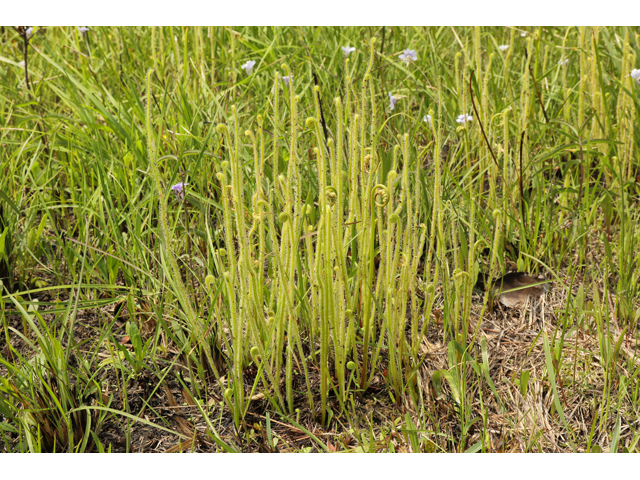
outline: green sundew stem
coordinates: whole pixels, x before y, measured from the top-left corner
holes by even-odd
[[[522,75],[523,83],[521,96],[523,104],[520,127],[520,132],[525,132],[527,129],[529,108],[531,100],[530,87],[530,75]],[[529,155],[528,142],[524,142],[526,138],[522,137],[522,142],[524,143],[521,148],[522,154],[520,161],[520,172],[524,177],[527,170]],[[524,72],[528,72],[530,67],[531,55],[528,55],[525,61]],[[527,50],[531,52],[533,41],[530,37],[526,39],[528,45]],[[526,229],[526,218],[521,219],[522,228]],[[520,181],[526,184],[526,179],[522,178]],[[519,202],[524,202],[524,199],[519,198]]]
[[[400,137],[404,164],[403,166],[402,187],[403,204],[405,205],[407,216],[407,221],[409,224],[412,220],[413,214],[413,202],[411,198],[409,176],[410,166],[409,139],[409,135],[405,133],[404,137]]]
[[[296,125],[297,121],[296,114],[296,103],[294,95],[292,74],[287,64],[283,64],[282,68],[290,79],[288,83],[289,88],[290,100],[289,98],[291,124],[289,148],[290,148],[287,170],[286,187],[286,203],[285,210],[290,213],[292,212],[294,204],[293,182],[295,182],[295,168],[297,163],[296,152],[297,141],[296,140]]]
[[[252,147],[254,159],[254,171],[256,182],[256,191],[252,199],[253,215],[253,225],[247,236],[249,250],[252,257],[255,252],[254,244],[251,240],[253,232],[258,228],[259,234],[258,268],[255,273],[254,278],[258,288],[257,296],[255,300],[256,305],[262,306],[263,302],[263,291],[264,275],[262,274],[264,254],[264,231],[262,217],[262,189],[261,160],[258,153],[258,147],[254,133],[248,130],[244,134],[249,137]],[[259,119],[259,124],[260,134],[262,134],[261,119]],[[253,264],[251,268],[253,271]]]
[[[494,233],[494,238],[491,252],[491,259],[489,265],[488,280],[490,281],[495,278],[498,267],[498,260],[497,256],[498,254],[502,230],[501,226],[502,212],[498,209],[493,210],[493,216],[495,220]],[[483,305],[475,331],[469,346],[475,345],[475,343],[481,324],[489,299],[493,294],[491,288],[486,288],[483,303]],[[473,247],[477,249],[482,245],[479,240],[478,245]]]
[[[326,424],[327,397],[328,385],[328,373],[329,367],[328,363],[329,345],[329,327],[331,322],[332,310],[331,306],[332,290],[332,281],[330,255],[330,240],[331,230],[330,219],[325,209],[322,213],[319,227],[318,252],[324,248],[324,261],[321,275],[323,287],[320,292],[322,301],[320,315],[321,356],[320,360],[321,382],[322,424]],[[317,148],[314,148],[318,157]],[[320,195],[325,195],[322,191]]]
[[[342,106],[341,100],[338,96],[334,101],[336,107],[337,119],[336,151],[336,155],[333,175],[332,176],[332,185],[337,188],[338,196],[338,210],[342,216],[344,210],[340,207],[343,205],[342,196],[342,187],[343,181],[342,177],[343,165],[343,139],[344,131],[343,127]]]
[[[600,138],[605,133],[601,128],[601,124],[603,124],[605,115],[602,92],[599,88],[598,77],[598,67],[597,48],[599,32],[598,28],[594,26],[591,44],[591,56],[589,60],[590,71],[591,75],[589,85],[592,97],[592,105],[595,113],[591,123],[591,137]],[[606,151],[606,145],[599,145],[595,148],[604,155]]]
[[[333,139],[329,138],[327,142],[327,146],[329,150],[329,163],[331,167],[330,171],[331,183],[333,187],[337,183],[337,175],[334,175],[333,172],[336,171],[335,164],[336,158],[336,154]],[[334,200],[337,201],[337,198]]]
[[[481,27],[477,25],[474,29],[474,33],[475,67],[476,72],[477,70],[478,81],[481,85],[483,75],[481,67],[482,63],[481,56]],[[489,69],[487,69],[487,76],[489,76]]]
[[[361,99],[361,116],[360,135],[361,139],[360,152],[360,170],[362,193],[361,197],[362,207],[362,219],[365,229],[361,242],[360,263],[359,268],[364,269],[368,264],[369,270],[362,284],[362,295],[364,306],[364,334],[363,361],[360,382],[360,387],[364,390],[367,379],[369,351],[368,350],[372,316],[371,293],[371,287],[373,283],[375,228],[375,204],[373,197],[376,188],[370,189],[372,173],[366,176],[366,127],[365,123],[367,101],[366,97],[367,89],[367,84],[371,79],[370,74],[373,64],[375,38],[372,38],[370,44],[370,54],[369,63],[363,79]],[[372,150],[370,158],[370,170],[372,171],[375,154]],[[365,205],[368,200],[369,205]]]
[[[462,93],[460,71],[460,60],[462,56],[462,52],[457,52],[454,58],[454,70],[455,74],[456,90],[458,98],[459,103],[458,108],[461,112],[464,108],[464,103],[462,100]]]
[[[154,68],[154,71],[158,69],[157,63],[156,42],[156,29],[159,27],[153,26],[151,28],[151,42],[152,56]]]
[[[315,412],[314,402],[313,397],[314,391],[311,386],[307,365],[307,360],[303,350],[301,337],[297,327],[296,322],[292,322],[292,328],[293,330],[292,335],[295,340],[297,344],[298,350],[298,355],[303,368],[307,390],[307,396],[309,401],[310,411]]]
[[[182,34],[183,40],[183,48],[184,56],[185,60],[190,58],[188,48],[188,30],[186,27],[182,27],[183,35]],[[188,84],[189,78],[189,64],[187,60],[183,64],[183,75],[185,84]]]
[[[225,228],[225,241],[228,252],[227,257],[228,258],[229,270],[234,273],[234,279],[237,268],[237,259],[235,251],[235,243],[232,236],[232,217],[229,192],[233,187],[227,184],[226,167],[229,166],[229,162],[223,161],[222,164],[222,172],[217,174],[217,177],[220,182],[223,199],[223,209]],[[226,126],[222,124],[217,127],[218,132],[224,135],[228,135],[228,130]]]
[[[376,221],[374,212],[377,207],[385,207],[388,201],[388,193],[385,185],[379,184],[372,188],[368,198],[370,213],[369,219],[371,224],[364,231],[365,236],[368,232],[368,242],[363,244],[367,250],[361,254],[362,262],[360,270],[365,276],[362,287],[363,291],[364,305],[363,362],[360,388],[364,390],[367,383],[368,361],[369,357],[368,350],[371,333],[371,324],[374,317],[374,313],[372,311],[371,287],[373,284],[374,264],[375,252],[374,247],[375,241]],[[383,196],[384,201],[378,204],[375,199],[377,195]],[[372,365],[375,365],[375,356]]]
[[[414,358],[417,362],[420,343],[421,340],[419,336],[417,319],[413,316],[417,311],[417,296],[415,292],[417,280],[417,274],[419,263],[426,241],[427,228],[425,224],[420,224],[420,228],[422,231],[418,245],[418,248],[414,256],[414,262],[411,273],[411,289],[413,293],[412,298],[412,354]]]
[[[508,117],[512,107],[509,107],[502,112],[503,140],[503,170],[502,174],[503,182],[502,208],[503,212],[507,212],[510,207],[516,209],[515,205],[510,201],[511,197],[508,192],[510,192],[509,177],[509,166],[511,162],[509,160],[509,124]],[[506,226],[508,226],[507,222]]]
[[[239,424],[240,418],[240,414],[243,410],[244,398],[244,393],[242,389],[242,369],[243,349],[242,342],[243,338],[242,329],[242,320],[237,312],[235,280],[238,273],[232,231],[231,211],[229,190],[234,188],[226,184],[226,175],[223,164],[223,172],[218,174],[218,178],[221,184],[221,188],[223,197],[223,205],[225,229],[225,239],[228,250],[227,254],[229,265],[229,270],[223,274],[227,288],[228,297],[233,339],[233,356],[234,360],[233,365],[233,374],[235,398],[232,404],[235,412],[234,417],[236,424]],[[222,133],[221,124],[217,129]],[[241,284],[240,288],[241,292],[243,288]]]
[[[387,230],[386,241],[383,246],[386,254],[385,270],[386,276],[386,285],[391,285],[393,278],[393,267],[392,263],[393,253],[393,245],[395,242],[395,232],[397,223],[399,223],[399,215],[394,212],[394,188],[395,180],[398,175],[394,168],[387,174],[388,201],[387,208]],[[396,145],[393,152],[394,158],[394,167],[397,162],[397,154],[400,149],[400,146]]]
[[[357,160],[357,127],[360,120],[359,114],[355,114],[352,120],[349,131],[350,135],[349,147],[350,153],[348,160],[348,165],[350,180],[348,187],[349,200],[347,224],[352,224],[346,228],[343,235],[343,256],[346,257],[348,248],[351,244],[352,262],[356,259],[356,251],[354,239],[357,230],[354,221],[361,218],[360,211],[360,204],[357,200],[358,196],[358,167],[359,163]],[[349,305],[349,309],[355,306]],[[353,356],[357,357],[355,352]]]
[[[568,100],[570,93],[567,84],[567,68],[564,67],[564,65],[558,65],[562,73],[563,108],[563,116],[565,122],[570,122],[569,118],[571,105]],[[566,45],[571,28],[572,27],[568,27],[565,33],[562,46],[562,61],[566,61],[566,53],[568,50]],[[565,126],[563,126],[563,131],[568,134],[568,128]]]
[[[315,267],[315,257],[311,235],[312,237],[313,226],[308,224],[306,217],[303,223],[305,234],[304,238],[306,253],[307,267],[309,271],[310,292],[311,302],[310,336],[309,340],[310,344],[314,344],[318,331],[319,305],[319,281],[317,271]],[[314,362],[316,359],[315,349],[312,349],[311,356]],[[308,210],[312,209],[309,205]]]
[[[203,39],[202,34],[202,27],[195,27],[196,50],[198,59],[200,79],[199,79],[197,74],[194,78],[194,92],[198,88],[197,83],[201,80],[205,80],[204,69],[205,48]]]
[[[174,28],[170,26],[170,40],[172,44],[174,50],[174,54],[176,59],[175,64],[177,68],[180,65],[181,61],[177,37],[178,36],[173,33]]]
[[[161,55],[159,60],[161,64],[161,68],[164,70],[166,63],[165,57],[168,56],[165,51],[164,32],[165,29],[163,27],[159,27],[159,42],[160,46],[159,51]]]
[[[236,82],[236,58],[235,54],[236,36],[234,32],[229,29],[228,31],[229,35],[230,51],[230,60],[231,66],[230,71],[231,81],[231,85],[234,85]],[[234,88],[234,101],[238,92]]]
[[[535,52],[536,52],[534,67],[534,78],[538,78],[540,59],[540,55],[543,33],[543,29],[540,25],[538,28],[536,39],[535,37],[536,43],[536,48]]]
[[[345,115],[349,122],[351,125],[352,118],[351,97],[350,92],[351,94],[351,85],[350,87],[351,79],[349,73],[349,62],[348,58],[345,58],[345,73],[344,80],[345,86],[344,84],[345,90],[345,102],[346,110]]]
[[[263,272],[266,253],[266,237],[264,217],[265,215],[264,209],[266,201],[263,189],[265,157],[264,144],[263,123],[263,119],[260,115],[257,117],[258,125],[259,149],[259,164],[256,169],[256,185],[258,196],[258,200],[256,204],[256,213],[258,217],[259,227],[259,257],[258,270],[257,275],[261,278],[260,283],[262,289],[264,285],[264,274],[260,274]],[[262,290],[259,297],[264,300],[264,293]]]
[[[495,55],[492,53],[489,58],[486,70],[487,73],[484,77],[481,100],[482,110],[481,112],[483,125],[490,125],[489,120],[489,81],[491,77],[490,73],[492,64]],[[489,161],[490,152],[489,151],[489,147],[483,142],[479,140],[481,147],[480,171],[485,172],[487,169],[492,170],[491,166],[487,167],[487,163],[495,163]],[[493,129],[488,128],[487,134],[491,145],[492,143],[492,136]],[[480,189],[484,188],[484,174],[483,172],[480,182]],[[490,175],[490,182],[496,183],[494,176]],[[481,132],[477,132],[477,136],[481,136]],[[495,200],[490,196],[492,202]]]
[[[331,216],[332,242],[331,258],[336,262],[335,266],[337,281],[334,285],[335,290],[334,294],[336,298],[341,300],[336,303],[335,319],[339,319],[340,323],[336,327],[335,331],[339,331],[339,337],[342,342],[348,342],[344,335],[344,324],[346,305],[350,303],[348,299],[350,296],[346,289],[346,284],[348,277],[344,255],[344,248],[342,242],[343,221],[344,215],[339,198],[341,192],[333,185],[325,188],[325,196],[333,198],[329,206],[329,212],[333,208],[337,214]],[[330,152],[332,164],[336,166],[334,170],[336,173],[332,183],[338,183],[339,187],[341,183],[333,140],[330,138],[327,142]],[[341,396],[340,401],[343,402],[345,393],[343,384],[341,384]],[[345,373],[341,370],[337,370],[338,377],[342,378]],[[340,358],[339,362],[346,363],[345,358]],[[338,368],[338,362],[335,367]]]
[[[459,249],[458,244],[459,244],[457,236],[459,226],[458,224],[458,220],[454,218],[451,222],[451,232],[452,236],[451,239],[451,243],[453,247],[453,265],[455,269],[459,269],[461,267],[461,263],[458,254]],[[449,211],[453,212],[452,201],[447,201],[447,207]]]
[[[371,99],[371,116],[370,120],[371,152],[372,157],[371,168],[371,173],[369,176],[369,181],[373,180],[374,174],[375,169],[374,165],[377,154],[376,145],[377,134],[376,136],[377,120],[376,107],[374,87],[373,83],[370,79],[369,84],[369,92]],[[371,46],[371,55],[373,59],[373,43],[376,39],[372,39]]]
[[[247,287],[250,283],[251,279],[255,276],[255,270],[250,256],[252,252],[250,245],[245,216],[244,186],[243,181],[242,162],[239,156],[239,146],[240,140],[237,113],[235,106],[232,106],[235,124],[234,146],[235,154],[231,159],[232,183],[233,193],[232,197],[236,212],[236,222],[237,232],[240,239],[240,253],[239,258],[249,276],[242,276],[241,283],[243,286],[242,293],[246,293]],[[227,135],[227,142],[230,143],[229,138]]]
[[[275,356],[275,376],[278,386],[280,383],[282,360],[282,354],[284,346],[286,322],[289,311],[289,291],[292,287],[288,286],[293,280],[288,274],[288,253],[291,247],[290,243],[292,223],[291,217],[287,213],[286,218],[282,223],[282,236],[280,256],[287,263],[279,265],[278,273],[279,275],[276,289],[279,299],[285,298],[285,306],[278,305],[276,316],[276,336],[275,343],[276,347]]]
[[[413,184],[415,185],[414,189],[413,198],[415,198],[415,210],[413,218],[413,222],[411,226],[412,230],[412,237],[413,242],[412,246],[414,253],[419,242],[416,234],[415,236],[416,228],[418,228],[421,212],[421,208],[422,202],[420,202],[421,194],[421,189],[422,183],[420,182],[421,164],[416,157],[415,166],[415,171],[413,172],[414,178]],[[408,145],[408,149],[412,145],[407,141]],[[409,149],[408,151],[408,159],[409,157]]]
[[[362,179],[363,196],[361,201],[365,201],[366,197],[370,190],[364,185],[370,186],[365,183],[365,179],[366,147],[366,121],[365,123],[366,116],[367,100],[366,96],[367,90],[367,83],[371,81],[371,77],[370,73],[373,65],[375,36],[370,42],[370,56],[369,61],[363,80],[361,98],[361,114],[360,137],[361,144],[360,149],[360,172]],[[367,214],[368,210],[363,204],[364,221],[367,225]],[[372,107],[372,113],[376,107],[373,106],[374,98],[371,99]],[[372,160],[375,154],[372,150]],[[375,134],[375,128],[373,131]]]
[[[328,338],[328,340],[333,340],[335,363],[335,373],[338,378],[339,389],[340,393],[339,398],[343,398],[345,394],[344,385],[344,368],[346,363],[344,354],[344,338],[338,335],[339,331],[338,310],[335,300],[339,298],[342,304],[342,298],[337,296],[338,292],[337,288],[338,284],[334,280],[335,277],[333,265],[335,262],[334,242],[332,237],[334,233],[331,206],[327,205],[325,209],[326,226],[325,227],[325,236],[323,245],[325,250],[325,279],[327,287],[324,292],[327,297],[327,305],[328,309],[326,313],[331,327],[334,334],[332,338]]]
[[[471,190],[469,228],[467,269],[465,281],[464,296],[463,325],[463,339],[466,343],[469,326],[473,284],[471,280],[473,278],[475,262],[475,217],[476,199],[473,188]]]
[[[339,258],[340,266],[342,270],[342,278],[345,283],[348,277],[345,256],[347,246],[343,243],[344,202],[343,183],[344,185],[343,170],[343,163],[342,159],[343,153],[343,127],[342,106],[340,98],[336,98],[335,102],[338,121],[337,130],[337,142],[335,164],[335,170],[332,183],[336,190],[337,200],[336,207],[337,213],[335,225],[336,254]],[[347,295],[345,287],[345,294]]]
[[[511,29],[510,42],[510,47],[507,52],[505,63],[504,87],[508,87],[512,89],[512,85],[510,81],[510,67],[511,59],[512,55],[515,50],[515,29]]]
[[[317,117],[311,117],[306,121],[307,126],[313,125],[315,128],[316,137],[320,147],[314,148],[318,161],[318,181],[319,203],[321,215],[324,215],[326,204],[326,189],[327,185],[326,180],[326,161],[323,132],[320,126],[320,112],[318,95],[319,93],[319,88],[317,85],[314,89],[314,97],[316,105],[316,111]]]
[[[288,405],[289,414],[293,415],[294,412],[293,405],[293,349],[290,342],[288,343],[286,349],[287,358],[286,361],[286,372],[285,377],[287,405]],[[292,328],[288,328],[289,336],[292,332]],[[284,336],[284,332],[282,332],[281,336]],[[290,324],[292,323],[290,319]]]
[[[154,69],[150,69],[147,74],[147,97],[146,114],[147,146],[152,175],[159,202],[159,219],[158,223],[163,256],[168,263],[173,277],[172,280],[175,285],[178,299],[185,313],[188,325],[197,340],[202,343],[208,360],[214,371],[215,375],[219,380],[219,375],[210,349],[205,347],[206,343],[202,326],[188,296],[186,289],[182,280],[181,273],[174,255],[170,247],[172,243],[171,231],[168,223],[166,207],[166,198],[161,183],[161,176],[156,161],[157,156],[153,137],[151,113],[151,77]]]
[[[317,84],[313,89],[313,95],[314,103],[316,114],[316,135],[318,139],[320,146],[324,150],[326,143],[327,139],[324,138],[324,134],[320,126],[321,119],[320,102],[319,96],[320,94],[320,88]],[[330,166],[333,167],[333,165]]]
[[[279,72],[275,72],[275,77],[273,91],[274,91],[273,110],[274,136],[273,134],[273,167],[272,172],[271,185],[275,185],[278,172],[278,160],[279,128],[278,122],[279,114],[279,84],[280,76]],[[273,200],[270,195],[269,203],[275,207]]]
[[[442,78],[438,76],[438,108],[437,115],[432,115],[431,127],[434,138],[434,156],[435,172],[433,198],[433,206],[430,233],[429,246],[427,252],[427,258],[425,264],[425,277],[431,273],[431,268],[435,246],[436,235],[438,235],[438,258],[444,259],[444,253],[442,219],[442,173],[442,157],[441,151],[442,131]],[[432,305],[435,297],[435,287],[429,294],[429,299],[425,303],[424,322],[422,332],[423,335],[429,324]],[[440,262],[436,261],[434,274],[429,283],[433,287],[439,278]]]
[[[588,68],[586,56],[586,39],[587,31],[585,26],[579,27],[579,49],[580,83],[578,101],[578,113],[577,126],[580,130],[583,126],[585,111],[585,99],[586,89],[588,85]]]
[[[358,167],[359,163],[357,160],[357,129],[360,118],[359,114],[356,114],[353,118],[350,130],[350,155],[348,161],[348,166],[350,171],[349,200],[349,214],[347,223],[351,223],[356,218],[360,218],[360,205],[357,201],[358,177],[359,171]]]
[[[208,28],[208,36],[210,39],[210,58],[216,59],[215,58],[215,44],[214,27],[210,26]],[[210,79],[211,85],[213,88],[216,84],[215,71],[215,59],[211,63],[210,74]]]

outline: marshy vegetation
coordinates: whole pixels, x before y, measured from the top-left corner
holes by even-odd
[[[3,28],[0,55],[0,173],[0,444],[3,451],[335,451],[492,452],[637,451],[640,364],[638,360],[639,170],[637,129],[640,32],[635,28],[165,28],[15,28]]]

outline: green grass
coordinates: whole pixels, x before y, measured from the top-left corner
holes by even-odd
[[[31,38],[9,27],[0,32],[0,144],[0,262],[2,334],[0,340],[0,443],[5,451],[152,451],[143,443],[149,431],[174,451],[636,451],[638,407],[637,321],[640,316],[638,277],[638,86],[630,74],[637,64],[639,31],[635,28],[96,28],[81,34],[75,27],[35,28]],[[543,307],[505,309],[472,291],[479,271],[498,276],[513,268],[548,278],[554,285]],[[405,63],[398,57],[407,48],[416,50],[418,61]],[[240,68],[248,59],[257,61],[250,76]],[[184,181],[183,199],[169,188]],[[340,46],[356,46],[346,61]],[[456,122],[462,113],[473,116],[469,123]],[[390,92],[398,101],[390,111]]]

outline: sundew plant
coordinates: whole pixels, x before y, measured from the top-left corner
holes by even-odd
[[[631,27],[506,28],[54,27],[11,27],[0,31],[1,141],[0,174],[0,447],[7,452],[249,451],[458,452],[637,451],[639,295],[638,207],[640,174],[636,123],[640,92],[639,31]]]

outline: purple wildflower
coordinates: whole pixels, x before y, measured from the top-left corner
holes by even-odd
[[[184,187],[190,184],[187,183],[179,182],[171,187],[171,191],[175,193],[178,200],[182,201],[184,198]]]
[[[396,102],[397,102],[397,98],[393,96],[391,92],[389,92],[390,102],[390,110],[394,110]]]
[[[411,60],[412,61],[417,61],[418,59],[417,54],[415,50],[407,49],[405,49],[403,54],[399,54],[399,58],[407,64],[409,64]]]

